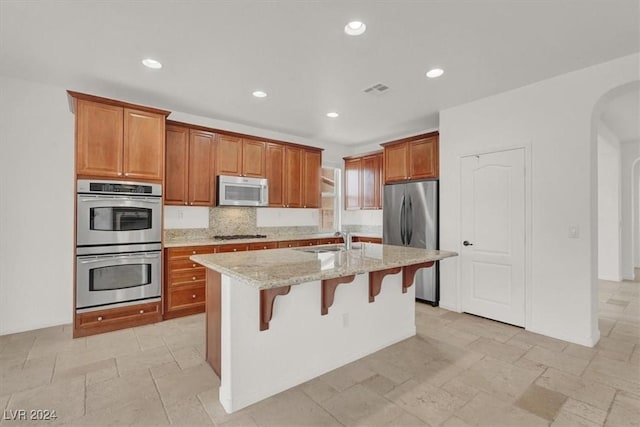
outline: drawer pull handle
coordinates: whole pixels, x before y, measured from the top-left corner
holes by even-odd
[[[196,294],[193,294],[192,297],[194,300],[196,298]]]
[[[103,317],[102,316],[98,316],[97,319],[98,321],[102,321],[103,319]]]
[[[140,310],[139,312],[140,314],[144,314],[144,310]]]

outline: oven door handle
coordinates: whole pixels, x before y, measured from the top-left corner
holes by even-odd
[[[156,205],[160,203],[160,198],[134,197],[122,196],[124,197],[112,197],[88,196],[84,196],[79,200],[82,202],[90,202],[119,201],[133,201],[143,203],[152,204]]]

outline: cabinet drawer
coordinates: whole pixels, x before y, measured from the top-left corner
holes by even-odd
[[[258,242],[256,243],[252,243],[248,245],[248,249],[251,250],[256,250],[273,249],[278,248],[278,242]]]
[[[216,252],[219,253],[234,252],[243,251],[247,251],[248,249],[248,245],[246,244],[225,244],[227,245],[222,245],[218,246]]]
[[[371,237],[355,237],[354,240],[356,242],[375,243],[380,244],[382,243],[382,239],[381,238]]]
[[[76,329],[90,329],[94,328],[102,330],[94,332],[96,333],[117,329],[135,326],[154,322],[159,320],[160,310],[160,302],[149,303],[116,308],[112,309],[108,309],[76,314]],[[91,334],[86,332],[84,335]]]
[[[335,244],[342,243],[342,238],[325,238],[321,239],[317,239],[317,244],[320,245],[331,244]]]
[[[292,240],[290,241],[282,241],[278,242],[278,247],[281,248],[287,248],[303,246],[300,244],[305,241],[297,240]]]
[[[177,284],[182,284],[191,282],[202,281],[206,280],[206,270],[203,266],[199,268],[193,268],[189,270],[185,270],[171,271],[169,274],[169,283],[171,287]]]
[[[201,305],[205,304],[205,285],[203,284],[192,286],[187,286],[169,291],[168,296],[168,303],[167,307],[168,311],[182,309],[196,305]]]
[[[169,270],[172,272],[178,270],[188,270],[200,268],[204,267],[200,264],[196,263],[187,258],[181,258],[177,259],[170,259],[168,264]]]
[[[211,245],[204,246],[197,246],[181,247],[167,248],[167,253],[168,259],[183,258],[187,258],[193,255],[204,254],[210,254],[215,252],[215,246]]]

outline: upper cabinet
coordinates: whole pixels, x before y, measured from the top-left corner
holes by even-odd
[[[165,194],[165,205],[213,206],[215,199],[215,187],[214,164],[215,138],[214,133],[181,125],[167,124],[166,135],[166,167]]]
[[[382,209],[382,186],[383,152],[377,152],[358,156],[353,156],[345,158],[345,209]]]
[[[216,175],[225,175],[265,178],[266,174],[265,172],[266,160],[266,143],[263,141],[235,136],[221,134],[218,139],[218,143],[216,159]]]
[[[266,163],[266,176],[269,184],[269,206],[276,207],[303,208],[319,208],[320,202],[321,150],[305,149],[298,146],[269,142],[267,146]]]
[[[167,111],[133,105],[114,100],[68,91],[74,100],[76,119],[76,172],[79,177],[95,177],[152,181],[162,182],[164,167],[165,117],[170,113]]]
[[[439,170],[438,131],[405,139],[382,144],[384,149],[384,182],[388,183],[407,180],[428,179],[438,178]]]

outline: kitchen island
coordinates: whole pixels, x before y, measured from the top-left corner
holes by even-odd
[[[415,298],[414,275],[419,268],[431,268],[436,261],[458,255],[454,252],[365,243],[361,243],[347,251],[340,245],[321,246],[192,256],[191,260],[207,267],[206,314],[206,359],[221,379],[220,401],[227,412],[233,412],[365,356],[397,342],[415,335]]]

